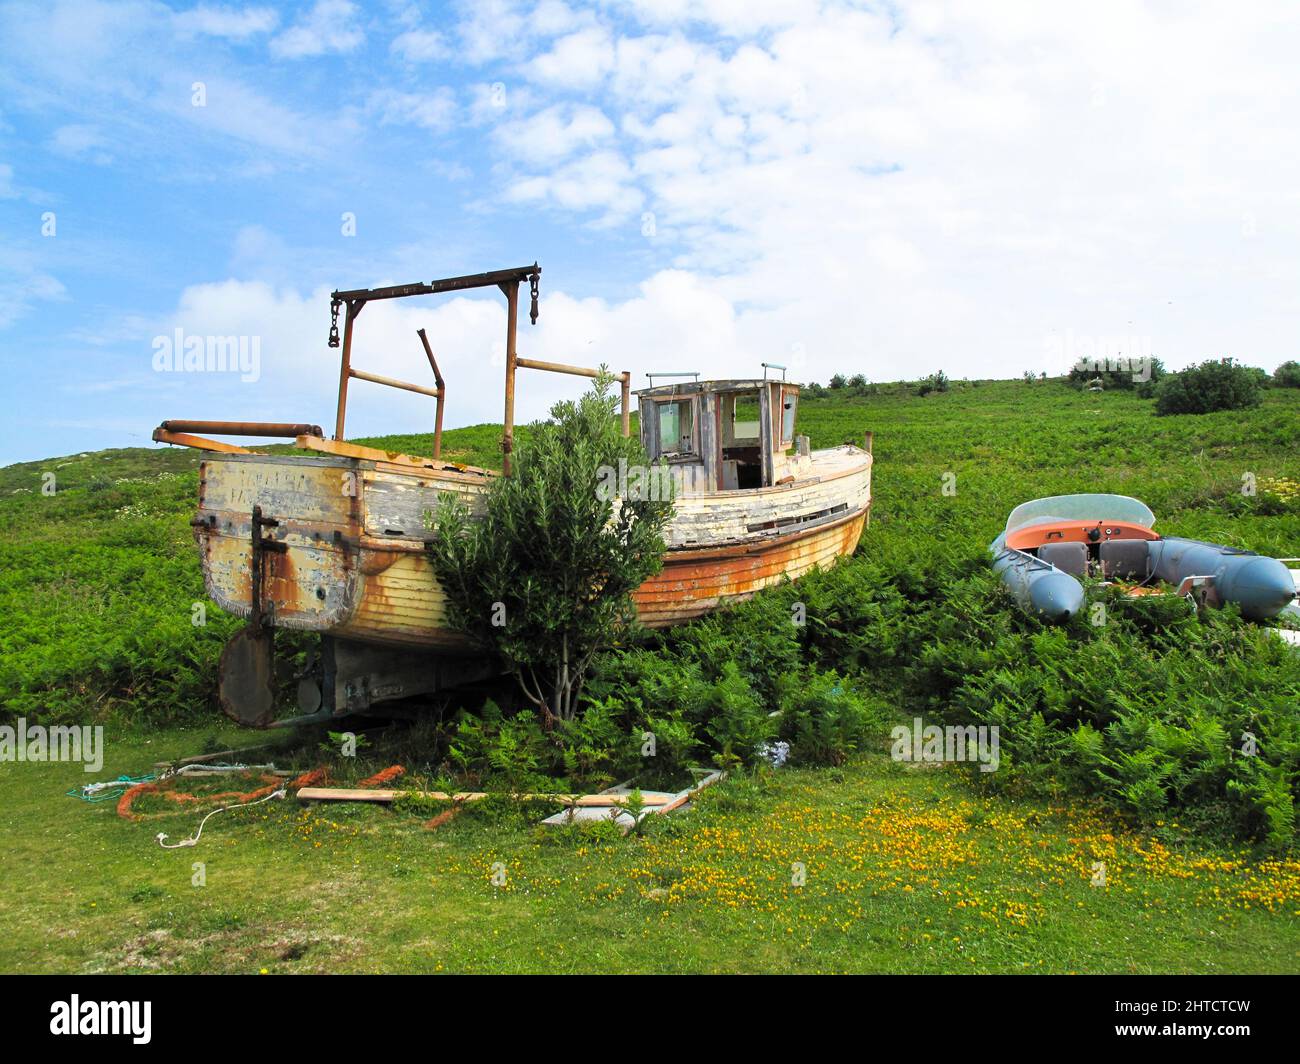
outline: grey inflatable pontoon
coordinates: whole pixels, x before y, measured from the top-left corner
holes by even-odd
[[[1023,610],[1052,622],[1064,622],[1084,605],[1083,577],[1091,575],[1127,584],[1132,594],[1172,590],[1211,606],[1235,602],[1249,620],[1266,620],[1277,616],[1297,595],[1292,573],[1280,561],[1242,550],[1184,538],[1159,536],[1152,530],[1156,519],[1148,507],[1135,498],[1104,494],[1083,494],[1051,497],[1025,503],[1013,510],[1003,533],[990,545],[994,568]]]

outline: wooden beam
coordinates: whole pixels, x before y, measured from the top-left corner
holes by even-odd
[[[721,771],[715,771],[696,783],[694,787],[682,792],[668,802],[661,808],[655,811],[662,813],[670,812],[685,804],[701,791],[725,778],[725,773]]]
[[[509,795],[502,792],[465,792],[453,793],[433,791],[407,791],[387,789],[358,789],[315,787],[303,787],[296,794],[302,801],[356,801],[386,804],[403,795],[439,801],[462,802],[480,800],[491,797],[510,797],[523,801],[549,801],[566,805],[593,807],[625,806],[629,795],[578,795],[535,793]],[[643,804],[647,807],[667,805],[673,797],[652,795],[643,797]]]
[[[441,389],[423,386],[380,375],[358,370],[354,368],[349,368],[349,373],[351,377],[399,389],[413,392],[440,399],[442,395]]]
[[[255,453],[241,446],[187,433],[173,432],[158,427],[153,433],[152,438],[157,442],[181,445],[214,452],[248,454]]]
[[[522,357],[516,357],[516,365],[520,367],[594,378],[600,376],[600,370],[526,358]]]
[[[357,444],[308,436],[299,436],[294,445],[300,448],[337,456],[438,470],[459,470],[463,472],[493,476],[497,475],[496,471],[443,460],[410,455],[397,452],[389,452]]]
[[[502,471],[505,476],[510,475],[514,438],[515,383],[517,363],[517,315],[519,282],[500,285],[507,298],[507,324],[503,430],[502,441],[503,462]]]

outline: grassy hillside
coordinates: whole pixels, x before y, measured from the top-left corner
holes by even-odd
[[[863,538],[863,556],[900,564],[944,561],[983,565],[983,552],[1014,505],[1028,498],[1074,491],[1115,491],[1143,498],[1158,515],[1158,529],[1283,556],[1300,556],[1300,507],[1241,495],[1242,475],[1300,479],[1300,391],[1270,390],[1261,409],[1194,417],[1154,418],[1151,403],[1126,392],[1086,393],[1052,382],[956,382],[949,393],[804,401],[799,426],[818,448],[876,433],[873,521]],[[183,448],[130,449],[76,455],[0,468],[0,611],[8,619],[0,638],[0,706],[14,712],[71,719],[200,720],[212,710],[211,679],[220,647],[233,629],[233,620],[208,607],[206,628],[192,625],[193,606],[205,597],[188,521],[195,508],[198,454]],[[499,468],[499,427],[475,426],[445,433],[447,458]],[[359,441],[391,449],[428,454],[430,435],[399,435]],[[956,495],[943,495],[944,475],[955,474]],[[56,494],[41,494],[45,475],[54,474]]]
[[[159,829],[182,838],[198,823],[193,810],[151,798],[139,823],[62,796],[85,778],[78,765],[0,765],[0,801],[11,854],[0,873],[0,968],[30,970],[425,970],[1300,971],[1300,863],[1294,856],[1300,655],[1228,611],[1199,617],[1174,604],[1107,600],[1107,622],[1046,629],[1014,611],[988,570],[984,551],[1013,506],[1029,497],[1106,490],[1142,497],[1158,515],[1157,529],[1279,555],[1300,556],[1300,508],[1268,482],[1300,479],[1300,391],[1273,389],[1255,411],[1159,419],[1131,392],[1082,393],[1055,382],[956,382],[948,393],[805,400],[799,423],[817,448],[875,433],[875,505],[857,557],[826,573],[606,662],[598,691],[631,697],[646,690],[648,664],[727,660],[766,700],[792,668],[833,669],[864,694],[878,716],[999,724],[1006,770],[989,777],[896,765],[874,744],[840,768],[741,775],[645,839],[536,833],[540,811],[490,806],[429,831],[426,810],[268,805],[215,818],[198,848],[163,852],[151,839]],[[0,704],[11,714],[109,725],[108,775],[144,772],[158,757],[259,738],[223,727],[212,704],[216,654],[236,624],[208,604],[206,627],[190,623],[203,589],[191,533],[198,456],[183,450],[125,449],[0,468]],[[441,770],[408,744],[332,767],[337,780],[355,779],[398,759],[425,782]],[[498,428],[479,426],[445,434],[448,458],[495,465]],[[306,768],[322,758],[310,736],[274,756]],[[1260,736],[1262,757],[1246,762],[1234,753],[1244,729]],[[365,442],[427,454],[427,435]],[[810,623],[792,634],[788,604],[804,600]],[[207,886],[191,886],[193,861],[207,862]],[[505,887],[489,882],[494,861],[510,870]],[[1095,861],[1106,861],[1107,885],[1092,887]],[[791,886],[793,863],[807,867],[807,885]],[[58,492],[41,494],[42,474],[52,472]],[[1242,494],[1247,473],[1262,490]]]

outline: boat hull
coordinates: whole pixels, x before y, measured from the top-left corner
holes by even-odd
[[[274,627],[314,631],[347,640],[463,655],[473,648],[448,622],[448,603],[424,548],[424,520],[443,494],[454,493],[474,511],[481,511],[492,473],[452,466],[414,468],[350,457],[244,454],[215,456],[202,462],[199,513],[194,521],[208,594],[224,611],[251,618],[253,507],[278,522],[265,535],[284,549],[263,553],[262,609],[264,623]],[[871,457],[853,447],[827,451],[822,475],[780,488],[678,498],[662,570],[633,595],[640,622],[653,629],[682,623],[854,552],[869,512]]]
[[[661,628],[695,619],[721,606],[747,598],[766,587],[805,575],[815,567],[826,567],[855,550],[868,515],[864,509],[818,526],[756,542],[713,548],[681,548],[666,552],[663,571],[643,584],[633,596],[640,622],[649,628]]]

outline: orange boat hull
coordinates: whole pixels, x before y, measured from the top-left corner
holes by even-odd
[[[802,576],[815,567],[825,567],[856,549],[867,517],[866,509],[826,524],[762,541],[708,548],[670,550],[666,555],[663,571],[643,584],[633,596],[641,624],[658,629],[697,618],[727,603],[746,599],[765,587]]]

